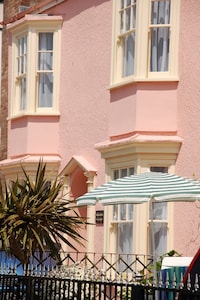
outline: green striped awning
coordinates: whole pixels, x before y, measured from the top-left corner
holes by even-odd
[[[137,204],[147,202],[151,200],[157,202],[180,201],[194,201],[200,199],[200,182],[187,178],[169,174],[168,173],[150,172],[140,174],[128,176],[111,181],[77,198],[77,203],[79,206],[88,205],[94,205],[98,201],[104,205],[108,205],[126,203],[133,203]]]

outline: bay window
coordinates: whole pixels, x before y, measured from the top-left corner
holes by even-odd
[[[179,24],[179,12],[180,0],[113,0],[113,42],[112,61],[111,86],[118,83],[130,81],[155,80],[177,80],[178,76],[178,46]]]
[[[8,28],[12,35],[12,76],[11,103],[10,117],[13,118],[23,115],[44,114],[58,114],[59,73],[60,44],[61,32],[62,17],[58,16],[26,15],[23,19],[8,26]]]

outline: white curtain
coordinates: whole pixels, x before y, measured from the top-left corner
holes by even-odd
[[[155,233],[154,234],[154,241],[150,239],[151,243],[150,244],[150,251],[152,255],[153,253],[153,245],[152,243],[154,242],[155,250],[154,248],[157,257],[161,255],[167,251],[167,222],[166,224],[167,216],[167,203],[153,203],[152,207],[153,211],[153,220],[154,222],[150,224],[150,235],[149,235],[151,238],[151,232]]]
[[[133,222],[127,222],[125,223],[118,223],[118,252],[122,258],[125,263],[122,262],[122,260],[119,264],[119,271],[123,271],[124,268],[126,268],[126,264],[130,265],[132,261],[133,247]]]
[[[38,77],[39,75],[38,82],[38,106],[41,107],[52,107],[53,87],[53,33],[39,33],[39,43],[38,64]]]
[[[26,77],[22,78],[21,79],[21,99],[20,110],[25,110],[26,108],[26,98],[27,92],[26,85],[27,87],[26,81]]]
[[[153,256],[153,250],[154,250],[156,254],[156,257],[158,257],[166,253],[167,249],[167,238],[166,240],[167,234],[167,225],[166,223],[158,222],[151,224],[150,225],[150,237],[153,230],[154,234],[154,241],[151,238],[150,241],[150,252]],[[154,246],[152,243],[154,242]],[[153,229],[152,227],[153,225]],[[155,246],[155,250],[154,248]]]
[[[124,37],[123,46],[123,77],[125,77],[133,74],[134,70],[135,58],[135,34],[133,33],[130,34]]]
[[[119,252],[117,253],[122,254],[132,254],[133,252],[132,246],[133,244],[133,222],[128,222],[124,223],[120,223],[118,224],[119,234],[119,250],[118,248]]]
[[[125,1],[121,1],[120,20],[120,34],[124,34],[122,38],[122,76],[125,77],[133,74],[134,72],[135,56],[135,38],[136,16],[136,1],[127,0]]]
[[[18,76],[20,81],[19,85],[20,95],[20,105],[19,109],[21,110],[25,110],[26,109],[27,87],[27,82],[26,78],[27,74],[27,36],[24,36],[18,40]]]
[[[165,27],[161,25],[164,24],[170,24],[170,0],[161,0],[159,1],[152,1],[151,14],[151,24],[154,25],[152,24],[160,25],[159,28],[153,27],[151,30],[151,52],[150,67],[150,71],[155,72],[161,72],[168,71],[169,50],[170,36],[170,32],[169,27]]]

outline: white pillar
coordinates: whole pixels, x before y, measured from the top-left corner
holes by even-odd
[[[94,242],[95,224],[95,205],[91,205],[87,206],[87,222],[91,223],[91,226],[89,223],[87,226],[87,252],[94,252]],[[92,190],[94,187],[94,177],[95,173],[93,172],[86,172],[84,173],[87,178],[88,192]]]

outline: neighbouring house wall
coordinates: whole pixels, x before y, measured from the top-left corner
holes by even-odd
[[[200,49],[200,21],[199,17],[200,5],[199,1],[192,0],[188,1],[181,1],[180,29],[179,60],[179,81],[177,93],[178,97],[178,133],[183,139],[182,147],[177,159],[176,168],[176,173],[185,176],[192,178],[200,179],[200,107],[199,102],[200,96],[199,73],[199,69],[200,65],[199,61]],[[175,205],[174,217],[174,247],[186,255],[193,255],[195,250],[199,249],[199,239],[200,235],[199,226],[200,202],[184,204],[182,203]]]

